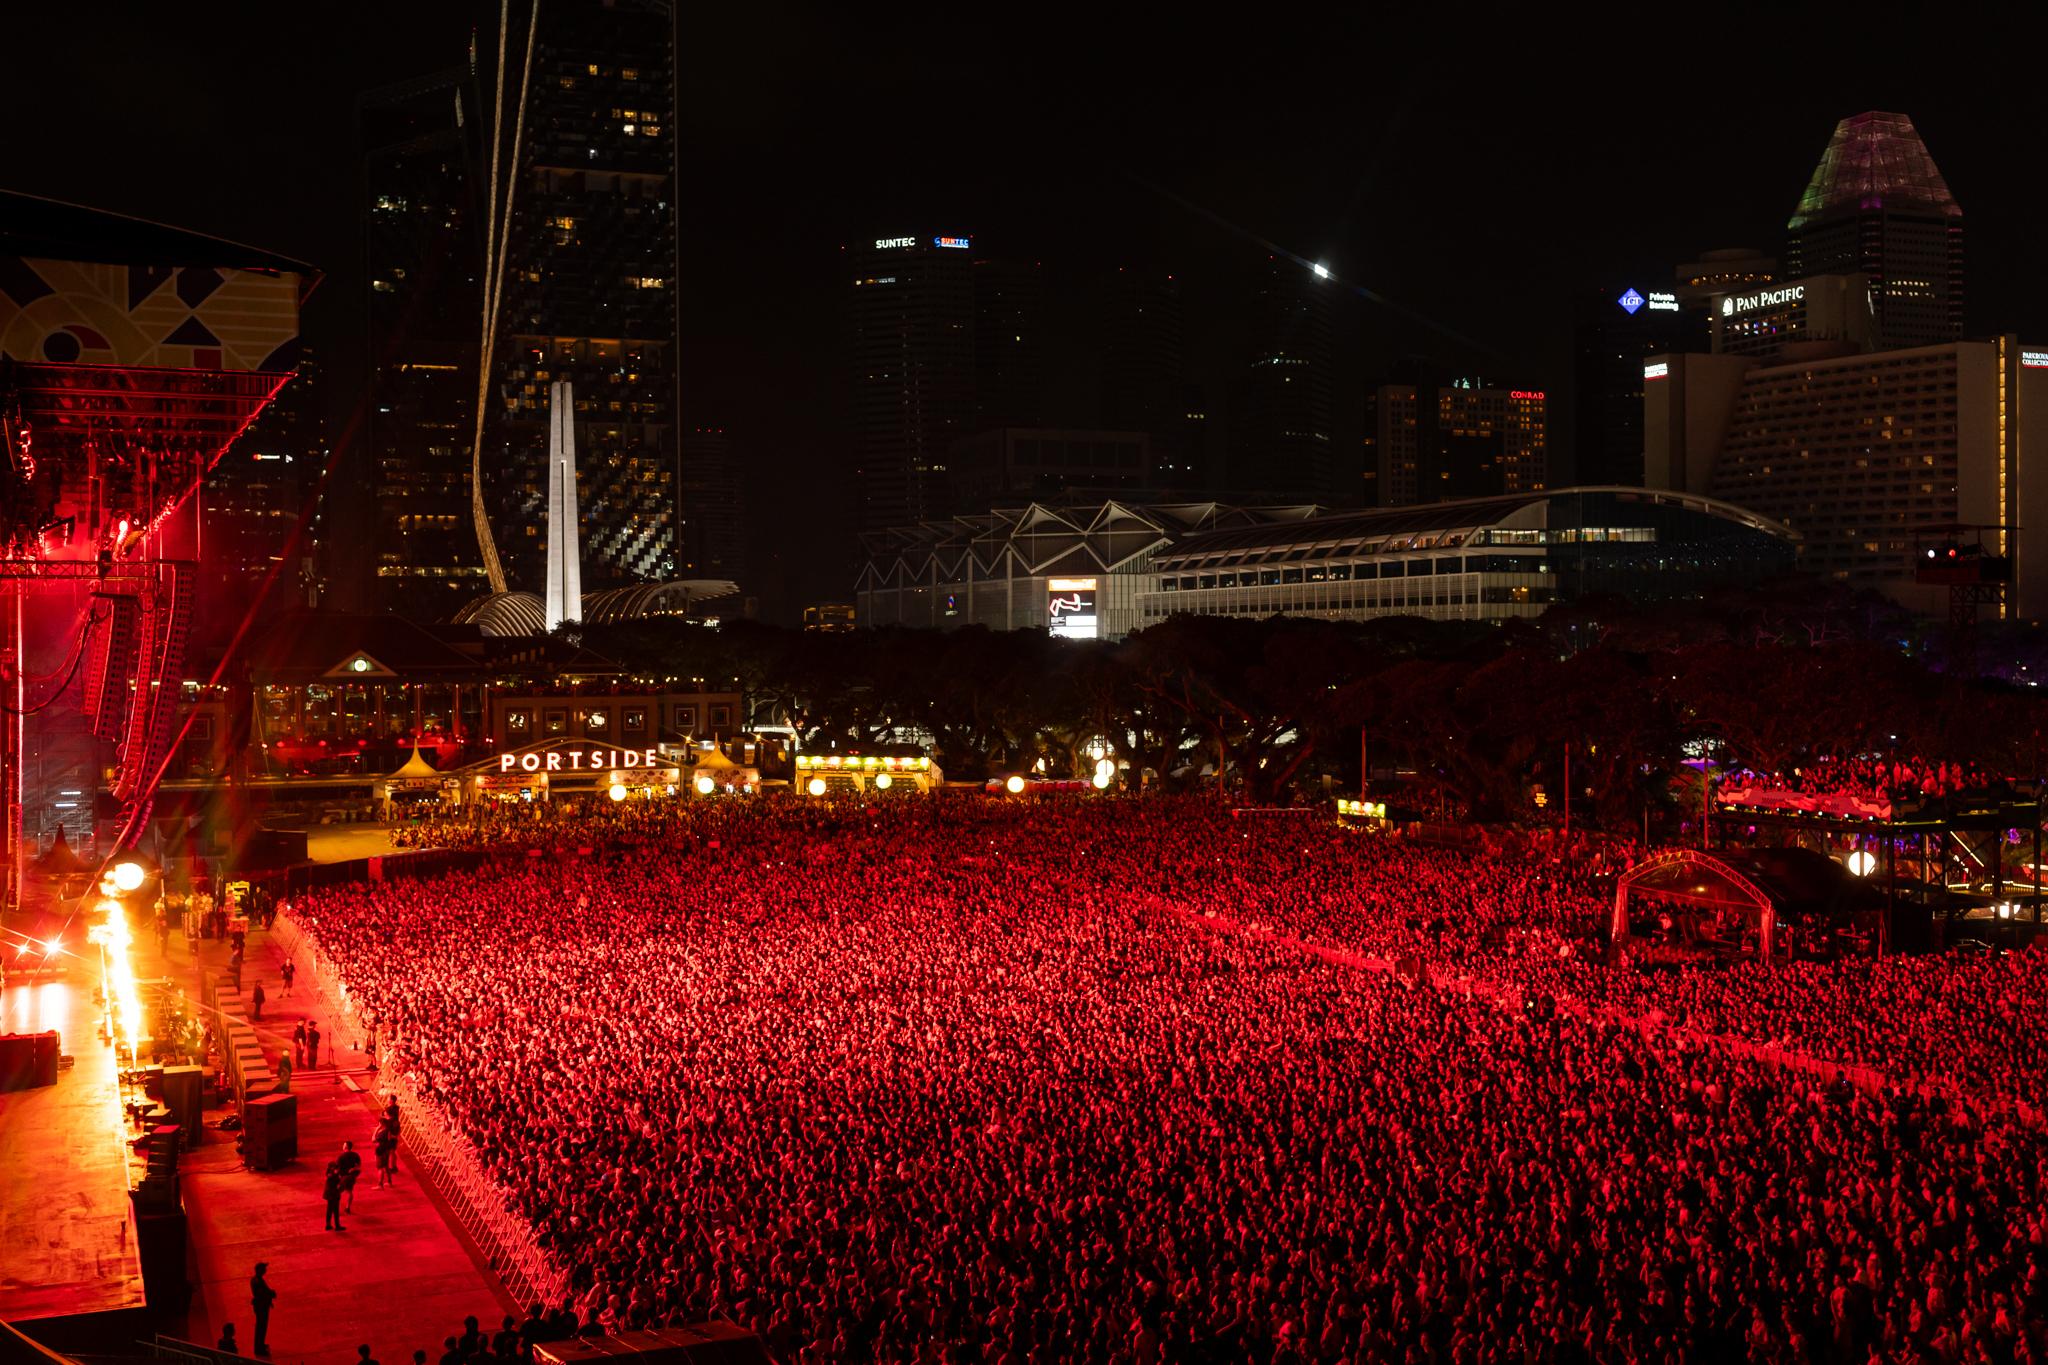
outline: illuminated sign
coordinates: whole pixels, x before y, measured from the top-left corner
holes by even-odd
[[[910,247],[916,245],[916,239],[909,237],[898,237],[900,238],[876,239],[875,246],[879,249],[889,249]]]
[[[2033,368],[2048,368],[2048,351],[2022,350],[2022,367]]]
[[[1631,287],[1619,298],[1618,302],[1625,312],[1632,316],[1639,310],[1645,306],[1646,301],[1643,296]]]
[[[1509,396],[1513,399],[1544,400],[1545,394],[1540,391],[1511,391]]]
[[[847,770],[903,769],[908,770],[915,769],[928,770],[931,766],[930,758],[888,757],[849,755],[799,755],[795,759],[796,767],[843,768]]]
[[[1648,308],[1652,311],[1668,311],[1675,312],[1681,310],[1676,294],[1652,292],[1648,297]]]
[[[963,237],[936,237],[933,242],[937,247],[967,249],[970,245],[970,239]]]
[[[1664,378],[1669,375],[1669,365],[1665,362],[1651,363],[1644,367],[1643,376],[1645,380]]]
[[[1093,639],[1098,637],[1097,595],[1098,579],[1091,578],[1053,578],[1048,580],[1049,594],[1048,616],[1050,635],[1063,638]]]
[[[611,750],[598,748],[585,751],[581,749],[543,753],[505,754],[500,755],[500,773],[508,773],[516,768],[526,771],[593,771],[664,767],[657,750]]]
[[[1339,814],[1372,818],[1385,819],[1387,815],[1387,808],[1384,802],[1357,801],[1339,798],[1336,803]]]
[[[1805,285],[1792,285],[1780,289],[1768,290],[1745,296],[1724,296],[1721,310],[1724,316],[1803,301],[1805,290]]]

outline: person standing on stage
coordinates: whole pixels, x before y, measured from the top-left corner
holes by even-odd
[[[321,1037],[317,1024],[307,1020],[306,1040],[307,1068],[318,1069],[318,1055]]]

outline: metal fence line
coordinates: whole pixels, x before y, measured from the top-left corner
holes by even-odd
[[[492,1180],[480,1159],[439,1105],[422,1095],[413,1079],[381,1065],[376,1082],[379,1096],[398,1102],[403,1144],[424,1177],[432,1183],[519,1304],[558,1306],[568,1297],[568,1274],[549,1259],[513,1202],[510,1190]],[[376,1021],[361,1016],[338,971],[313,935],[297,924],[290,911],[280,910],[273,933],[281,952],[302,960],[305,980],[333,1020],[344,1022],[359,1034],[367,1034]]]

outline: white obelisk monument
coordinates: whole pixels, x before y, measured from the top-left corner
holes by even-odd
[[[564,621],[582,619],[580,572],[580,524],[576,470],[573,389],[570,381],[557,381],[550,384],[549,419],[548,494],[546,521],[547,561],[544,609],[546,628],[551,632]]]

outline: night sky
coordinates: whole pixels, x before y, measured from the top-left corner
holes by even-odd
[[[1167,8],[1105,23],[1110,8],[694,6],[681,78],[683,425],[726,429],[753,480],[755,539],[798,555],[779,613],[850,589],[836,555],[802,556],[804,534],[845,510],[840,247],[876,235],[972,234],[978,254],[1043,262],[1049,298],[1049,424],[1095,422],[1089,290],[1116,268],[1172,273],[1188,291],[1190,381],[1227,385],[1246,359],[1237,310],[1271,240],[1479,342],[1463,347],[1356,295],[1338,308],[1335,436],[1340,453],[1358,449],[1363,392],[1393,357],[1424,350],[1468,373],[1554,394],[1553,443],[1569,451],[1573,291],[1594,285],[1666,287],[1673,266],[1719,246],[1782,252],[1784,225],[1838,118],[1874,108],[1910,114],[1966,214],[1967,331],[2048,339],[2048,284],[2034,258],[2048,214],[2031,92],[2047,24],[2040,10],[1825,8],[1803,25],[1773,10],[1536,7],[1237,8],[1195,21]],[[14,65],[0,96],[8,128],[0,186],[187,226],[311,261],[330,273],[307,312],[308,337],[331,361],[335,429],[358,397],[354,94],[463,60],[474,26],[490,49],[495,6],[373,1],[342,6],[26,7],[9,14]]]

